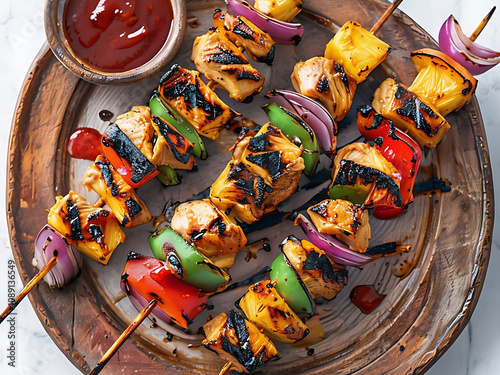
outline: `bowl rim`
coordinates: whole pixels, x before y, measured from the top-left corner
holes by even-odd
[[[187,13],[185,0],[170,0],[173,12],[173,19],[171,29],[166,41],[156,55],[146,63],[133,69],[122,72],[104,72],[89,66],[80,60],[80,58],[74,53],[66,39],[63,28],[62,13],[68,0],[46,0],[44,8],[44,27],[48,44],[54,55],[65,67],[79,77],[86,81],[97,84],[106,85],[122,85],[140,82],[159,72],[163,68],[174,58],[181,45],[185,32],[187,21],[186,13]]]

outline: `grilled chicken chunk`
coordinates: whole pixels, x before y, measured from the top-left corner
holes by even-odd
[[[131,228],[145,223],[151,220],[151,215],[148,209],[144,203],[137,195],[134,189],[128,185],[119,173],[115,169],[106,158],[102,156],[98,156],[93,165],[87,169],[83,182],[88,191],[93,190],[100,196],[104,203],[108,205],[111,209],[120,223],[126,227]]]
[[[74,246],[80,251],[100,263],[107,264],[111,255],[116,247],[125,240],[125,236],[114,214],[106,209],[98,208],[88,203],[83,197],[72,191],[71,191],[64,197],[60,196],[56,197],[56,203],[50,210],[48,216],[48,223],[66,237],[67,241]]]
[[[340,121],[345,117],[351,106],[353,97],[357,86],[356,81],[346,74],[342,66],[333,60],[322,57],[314,57],[304,62],[300,62],[295,65],[291,78],[295,90],[300,93],[313,99],[318,99],[328,110],[336,122]]]
[[[292,343],[302,339],[309,333],[309,329],[293,311],[275,289],[276,281],[264,280],[250,286],[248,291],[240,300],[238,304],[249,320],[264,330],[265,334],[272,339],[283,342]]]
[[[440,115],[438,111],[431,103],[427,103],[425,99],[410,91],[404,85],[396,83],[393,78],[388,78],[375,90],[372,106],[378,113],[393,121],[394,125],[403,131],[407,132],[419,142],[421,146],[425,146],[431,148],[435,146],[440,142],[444,135],[450,128],[449,123]]]
[[[201,79],[197,71],[187,70],[178,65],[174,65],[161,79],[158,91],[162,98],[196,129],[198,133],[212,139],[216,139],[221,129],[235,117],[240,114],[230,109]]]
[[[228,315],[224,313],[218,315],[203,326],[206,338],[202,343],[204,347],[212,351],[225,360],[231,362],[236,371],[242,373],[248,373],[256,369],[265,365],[269,360],[282,358],[278,354],[276,347],[264,333],[252,323],[242,317],[238,312],[231,310]]]
[[[320,249],[305,240],[301,241],[292,235],[286,238],[280,246],[292,265],[296,269],[313,298],[323,297],[328,300],[333,299],[343,288],[347,283],[348,272],[345,267],[334,262]]]
[[[167,165],[174,169],[183,169],[190,170],[194,167],[195,163],[194,157],[191,153],[194,145],[190,142],[173,127],[168,122],[157,116],[152,116],[152,123],[156,136],[156,140],[154,146],[154,155],[151,161],[157,165]]]
[[[134,106],[130,111],[118,116],[115,123],[140,151],[145,155],[147,159],[151,161],[153,157],[153,145],[152,143],[154,135],[154,130],[151,123],[151,117],[150,108],[146,106]]]
[[[341,149],[337,154],[334,160],[333,180],[330,189],[336,186],[340,186],[355,187],[359,189],[365,189],[369,191],[365,201],[363,202],[366,207],[373,207],[384,205],[402,207],[403,205],[400,189],[401,177],[401,173],[397,170],[395,166],[385,159],[375,147],[365,143],[353,143]]]
[[[243,16],[234,16],[220,9],[216,9],[213,16],[214,19],[213,26],[218,28],[228,39],[244,52],[252,59],[258,62],[263,62],[271,66],[274,59],[275,49],[275,43],[271,36],[257,27]]]
[[[309,208],[307,211],[317,229],[321,233],[328,234],[336,236],[339,240],[346,244],[353,250],[359,252],[366,252],[371,234],[368,211],[348,201],[340,199],[333,200],[329,199],[321,202]]]
[[[206,76],[210,80],[216,83],[229,92],[230,97],[240,102],[251,99],[251,96],[261,91],[265,78],[256,69],[251,66],[246,58],[242,53],[225,35],[219,28],[211,28],[206,34],[196,38],[193,45],[191,59],[195,63],[197,70]]]
[[[230,221],[228,217],[207,199],[187,202],[177,207],[173,216],[171,223],[172,229],[178,233],[186,240],[213,262],[217,266],[223,268],[230,268],[233,264],[236,253],[242,249],[246,244],[247,240],[241,228],[237,225]]]

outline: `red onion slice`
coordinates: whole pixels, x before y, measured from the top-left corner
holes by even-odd
[[[228,12],[234,15],[240,15],[246,18],[262,30],[270,34],[274,41],[278,44],[287,44],[296,45],[301,41],[303,34],[303,26],[299,23],[294,23],[284,22],[266,15],[252,6],[247,2],[243,0],[225,0],[228,10]]]
[[[32,264],[40,270],[51,260],[55,254],[57,257],[57,264],[45,275],[43,280],[52,288],[56,287],[61,288],[66,285],[76,277],[80,272],[83,262],[82,257],[80,252],[76,250],[68,243],[63,235],[51,226],[45,225],[39,233],[35,241],[35,249]]]
[[[320,104],[303,95],[293,91],[287,90],[272,90],[265,95],[271,101],[294,112],[306,122],[313,130],[316,135],[319,145],[323,152],[335,152],[336,146],[336,139],[335,135],[337,131],[337,126],[330,113]]]
[[[319,233],[312,222],[301,214],[299,214],[294,221],[297,226],[299,224],[312,244],[321,249],[333,260],[338,263],[348,266],[361,266],[376,260],[371,256],[353,251],[344,244],[332,236]]]
[[[200,334],[190,334],[183,331],[179,328],[177,328],[178,326],[171,322],[170,316],[165,313],[158,307],[154,307],[148,318],[154,323],[167,332],[180,338],[191,341],[200,341],[204,339],[204,336]],[[129,287],[126,287],[123,281],[121,281],[120,286],[123,291],[129,293],[128,295],[129,299],[134,307],[140,312],[149,302],[143,297],[134,289]]]
[[[467,69],[471,74],[476,75],[482,74],[500,62],[500,52],[495,51],[481,45],[470,40],[463,32],[457,20],[451,15],[443,24],[439,33],[439,44],[442,51]]]

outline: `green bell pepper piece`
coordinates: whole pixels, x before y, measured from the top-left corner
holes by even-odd
[[[157,168],[160,172],[156,177],[163,185],[168,186],[172,186],[176,185],[180,183],[180,180],[175,170],[168,166],[164,165],[160,166],[157,166]]]
[[[366,200],[372,188],[372,184],[364,185],[355,184],[353,185],[338,185],[330,186],[329,191],[329,195],[330,199],[342,199],[350,202],[354,204],[362,205]]]

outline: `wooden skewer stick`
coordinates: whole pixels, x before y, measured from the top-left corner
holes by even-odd
[[[57,257],[55,254],[48,263],[32,278],[19,294],[9,306],[4,310],[0,316],[0,325],[4,321],[9,314],[13,311],[22,300],[31,290],[38,282],[42,280],[45,275],[57,264]]]
[[[228,370],[229,372],[232,366],[232,363],[231,362],[227,362],[223,367],[219,373],[219,375],[224,375],[228,373]]]
[[[494,6],[486,16],[480,23],[471,35],[469,39],[472,41],[475,41],[487,24],[492,16],[496,9],[496,6]]]
[[[396,1],[391,4],[391,5],[383,14],[371,29],[370,32],[374,35],[375,35],[385,22],[399,5],[403,0],[396,0]]]
[[[144,307],[134,320],[126,329],[104,355],[100,361],[96,364],[94,368],[88,375],[95,375],[99,374],[107,363],[115,353],[129,337],[151,312],[156,305],[158,301],[157,299],[152,299],[148,305]]]

